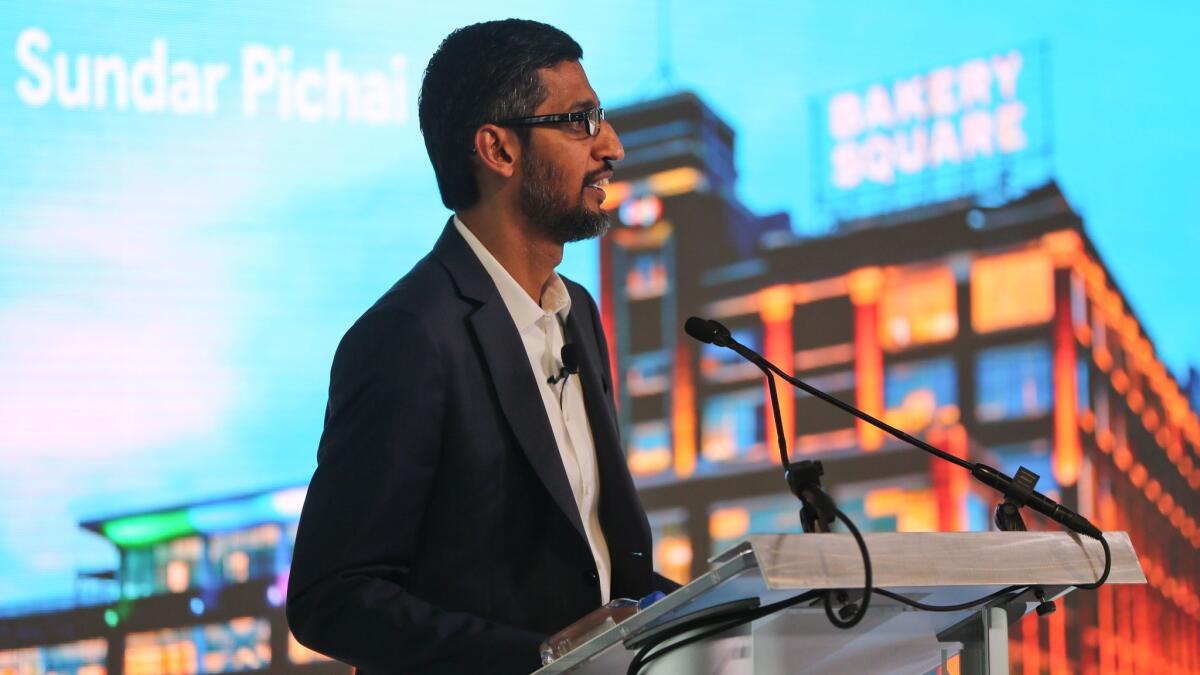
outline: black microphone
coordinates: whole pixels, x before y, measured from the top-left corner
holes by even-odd
[[[698,317],[692,316],[687,319],[684,326],[686,334],[701,342],[707,344],[713,344],[716,336],[716,331],[712,322]]]
[[[717,321],[707,320],[693,316],[686,320],[684,328],[691,337],[707,344],[713,344],[719,347],[729,348],[756,365],[766,372],[771,366],[759,355],[738,342],[733,338],[729,329]]]
[[[1024,484],[985,464],[972,462],[953,456],[846,403],[786,373],[734,339],[728,328],[716,321],[690,317],[684,325],[687,333],[701,342],[727,347],[759,366],[767,368],[791,384],[865,421],[898,439],[970,471],[973,477],[1010,498],[1016,497],[1021,505],[1029,507],[1075,532],[1097,539],[1102,539],[1102,532],[1085,518]]]
[[[561,366],[558,374],[548,378],[547,382],[551,385],[566,381],[571,374],[578,374],[579,370],[580,358],[578,349],[576,345],[572,343],[565,343],[561,349],[560,354]]]

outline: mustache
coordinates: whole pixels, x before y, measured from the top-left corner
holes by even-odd
[[[602,168],[586,174],[582,184],[585,187],[595,182],[602,174],[612,172],[614,171],[612,162],[606,159]]]

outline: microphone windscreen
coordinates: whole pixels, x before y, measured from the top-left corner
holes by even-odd
[[[580,358],[578,347],[572,343],[565,343],[560,352],[560,356],[563,368],[567,373],[576,374],[579,372]]]
[[[723,324],[715,320],[706,320],[710,327],[712,337],[712,341],[720,346],[726,346],[730,343],[731,333],[729,329]]]
[[[687,319],[684,326],[686,334],[699,341],[708,344],[713,343],[714,333],[714,328],[709,321],[698,317],[692,316]]]

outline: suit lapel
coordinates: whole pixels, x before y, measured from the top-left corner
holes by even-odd
[[[524,347],[511,316],[478,258],[450,222],[432,251],[448,270],[462,295],[479,303],[479,307],[470,315],[469,322],[479,344],[502,411],[527,459],[552,498],[581,536],[585,537],[583,526],[543,402]]]

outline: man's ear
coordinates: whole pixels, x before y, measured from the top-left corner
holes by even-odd
[[[474,155],[484,169],[505,178],[510,178],[514,174],[516,165],[519,160],[521,148],[519,140],[511,130],[491,124],[485,124],[477,129],[474,138]]]

